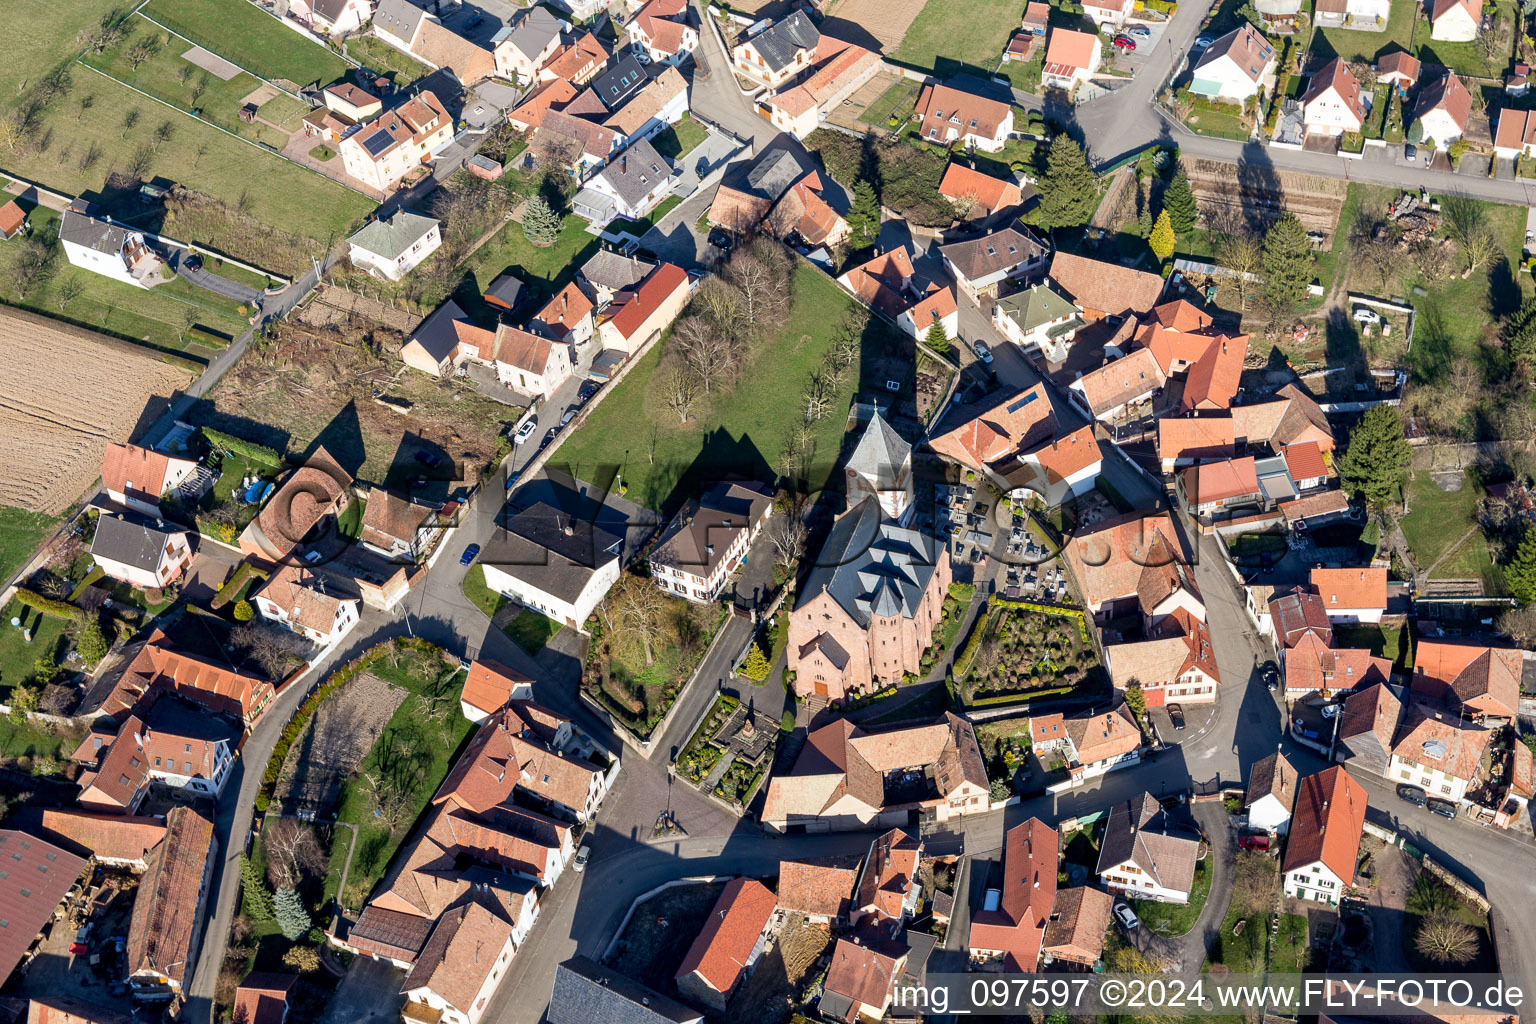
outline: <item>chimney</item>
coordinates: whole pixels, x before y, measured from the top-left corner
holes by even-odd
[[[627,150],[626,153],[621,156],[621,174],[627,174]]]

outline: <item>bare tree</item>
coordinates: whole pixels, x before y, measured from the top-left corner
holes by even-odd
[[[772,267],[754,253],[741,253],[727,265],[725,277],[741,291],[744,322],[749,335],[758,336],[782,324],[784,316],[787,312],[787,297],[784,293],[783,280]]]
[[[261,624],[253,620],[237,627],[230,633],[230,644],[246,658],[257,663],[269,677],[278,678],[287,666],[291,655],[289,635],[272,627]]]
[[[1480,226],[1457,240],[1460,252],[1464,260],[1467,273],[1474,273],[1501,258],[1502,254],[1497,238],[1491,230],[1485,226]]]
[[[141,66],[156,55],[160,48],[160,41],[158,37],[151,33],[138,37],[126,50],[123,54],[124,63],[133,71],[137,71]]]
[[[54,298],[58,309],[62,311],[76,298],[84,291],[84,284],[76,274],[70,274],[59,282],[54,291]]]
[[[676,322],[671,336],[674,349],[697,375],[705,393],[709,394],[718,389],[724,390],[732,384],[737,364],[736,347],[732,338],[720,331],[709,321],[697,316],[690,316]]]
[[[653,664],[655,659],[654,648],[666,624],[670,611],[666,598],[652,581],[626,573],[610,591],[604,602],[608,607],[608,617],[617,631],[627,634],[641,644],[647,666]]]
[[[32,237],[23,242],[12,269],[12,281],[19,298],[23,299],[50,278],[55,268],[55,251],[53,246],[40,237]]]
[[[697,307],[704,317],[711,321],[721,334],[732,339],[739,339],[746,335],[749,326],[742,292],[719,276],[715,275],[705,279],[694,300]]]
[[[312,826],[292,818],[278,818],[265,828],[263,834],[268,857],[267,870],[269,880],[275,888],[296,887],[307,877],[323,875],[327,868],[327,857]]]
[[[1413,246],[1413,255],[1415,263],[1423,277],[1430,283],[1437,283],[1444,280],[1450,274],[1450,248],[1444,240],[1428,238],[1422,238]]]
[[[1254,283],[1247,278],[1259,273],[1262,267],[1262,246],[1259,239],[1251,234],[1245,232],[1223,235],[1217,240],[1216,251],[1218,262],[1233,273],[1234,286],[1238,289],[1241,311],[1246,312],[1246,301]]]
[[[0,116],[0,149],[12,152],[19,152],[25,147],[34,130],[33,118],[28,117],[23,111],[18,110]]]
[[[781,580],[790,578],[804,554],[807,536],[807,529],[804,519],[804,495],[788,493],[767,523],[766,533],[773,549],[776,574]]]
[[[666,407],[678,415],[680,422],[686,423],[691,416],[692,411],[703,390],[697,373],[681,362],[674,361],[670,367],[662,369],[658,376],[659,394]]]
[[[1498,627],[1500,631],[1507,634],[1522,648],[1531,649],[1536,643],[1536,605],[1520,608],[1512,608],[1501,614],[1498,620]]]
[[[1276,862],[1267,855],[1251,851],[1242,851],[1236,856],[1233,883],[1233,905],[1243,917],[1249,917],[1269,910],[1274,893],[1276,880]]]
[[[1457,919],[1453,911],[1437,908],[1425,917],[1415,936],[1415,945],[1420,953],[1436,963],[1458,965],[1470,962],[1476,954],[1478,946],[1477,936],[1472,927]]]

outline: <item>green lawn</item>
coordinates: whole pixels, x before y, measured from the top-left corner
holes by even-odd
[[[80,734],[75,732],[55,733],[40,725],[29,721],[21,722],[7,715],[0,717],[0,758],[33,758],[46,757],[58,762],[68,756],[79,742]]]
[[[1008,77],[1012,86],[1027,93],[1037,94],[1040,92],[1045,50],[1044,42],[1038,40],[1033,49],[1033,55],[1025,61],[1014,60],[1001,64],[999,70]]]
[[[1453,492],[1447,492],[1438,487],[1428,472],[1416,472],[1407,487],[1407,504],[1410,510],[1399,524],[1421,568],[1426,569],[1451,547],[1475,522],[1480,492],[1471,478],[1464,476],[1461,488]]]
[[[650,140],[657,153],[676,164],[707,139],[707,132],[691,119],[686,118],[665,129]]]
[[[958,72],[964,67],[991,69],[997,67],[1003,49],[1011,35],[1018,29],[1022,8],[1013,0],[929,0],[909,27],[894,55],[896,61],[934,72],[940,80]]]
[[[0,585],[9,580],[28,560],[41,542],[61,522],[61,517],[53,516],[0,505]]]
[[[545,302],[574,278],[575,272],[599,249],[600,241],[586,231],[587,222],[573,215],[567,215],[559,240],[550,248],[538,248],[528,241],[520,222],[510,221],[463,265],[464,276],[454,296],[461,306],[471,313],[486,311],[481,294],[494,279],[505,272],[511,272],[521,279],[527,289],[525,301],[529,316],[540,309]],[[423,297],[426,303],[435,304],[440,298]]]
[[[1194,100],[1191,106],[1190,113],[1185,122],[1190,127],[1197,132],[1205,135],[1242,141],[1249,138],[1250,130],[1241,115],[1239,108],[1234,105],[1212,103],[1202,100]]]
[[[62,620],[42,615],[13,601],[0,612],[0,693],[8,693],[15,685],[32,685],[35,662],[40,658],[50,654],[57,661],[63,657],[69,645],[65,636],[67,624]],[[30,629],[33,633],[30,643],[24,638],[23,629]],[[22,625],[18,627],[10,625],[13,618],[20,618]]]
[[[289,29],[245,0],[150,0],[141,11],[148,17],[255,74],[268,79],[286,79],[301,86],[316,82],[328,84],[345,75],[351,66],[324,47]]]
[[[560,629],[560,625],[544,616],[525,608],[521,611],[504,627],[503,632],[531,656],[536,656]],[[508,599],[485,586],[483,568],[477,564],[465,575],[461,588],[466,597],[489,617],[493,618]]]
[[[646,216],[637,222],[626,219],[616,219],[608,223],[603,230],[609,232],[625,232],[641,238],[654,227],[672,210],[684,201],[681,197],[674,195],[667,198]]]
[[[1271,944],[1271,969],[1280,974],[1301,972],[1305,969],[1309,957],[1307,918],[1302,915],[1286,913],[1281,915],[1280,922]]]
[[[355,540],[359,537],[361,530],[361,523],[367,502],[362,499],[355,499],[337,519],[337,530],[344,537]]]
[[[794,291],[788,327],[759,345],[735,392],[709,398],[695,406],[692,420],[684,425],[664,406],[653,381],[666,344],[656,345],[590,415],[587,423],[564,443],[552,459],[583,479],[593,480],[605,466],[620,466],[629,500],[660,511],[684,478],[715,479],[729,467],[771,481],[785,466],[781,452],[800,414],[800,399],[809,378],[820,366],[838,325],[854,301],[818,272],[800,263],[793,280]],[[828,406],[834,411],[815,425],[816,451],[809,485],[813,491],[825,485],[844,439],[844,412],[857,385],[851,379]],[[872,319],[870,331],[879,337],[885,330]],[[871,336],[865,335],[865,360],[870,359]]]
[[[393,81],[398,86],[403,86],[427,76],[431,70],[406,54],[371,35],[357,35],[347,40],[344,45],[348,55],[374,71],[381,73],[393,72]]]
[[[1427,26],[1419,31],[1418,57],[1422,62],[1440,64],[1463,76],[1479,78],[1493,78],[1503,76],[1511,55],[1508,43],[1496,49],[1491,60],[1485,56],[1480,41],[1460,42],[1446,42],[1431,40]],[[1512,17],[1512,0],[1497,0],[1494,4],[1497,12],[1494,33],[1507,33]],[[1475,88],[1475,84],[1468,82],[1468,88]]]
[[[918,83],[902,78],[892,85],[873,102],[869,104],[859,118],[862,123],[877,127],[889,127],[889,118],[895,114],[900,121],[912,113],[920,88]]]
[[[1178,936],[1186,934],[1198,921],[1207,901],[1212,881],[1211,859],[1209,855],[1197,863],[1189,902],[1184,905],[1148,900],[1130,900],[1132,907],[1144,926],[1162,936]]]
[[[1410,626],[1394,627],[1384,627],[1377,625],[1361,625],[1350,627],[1339,626],[1333,629],[1334,646],[1343,649],[1370,649],[1374,655],[1392,660],[1397,670],[1406,672],[1413,667],[1413,640]]]
[[[377,804],[367,786],[357,778],[345,783],[337,820],[358,825],[358,841],[342,902],[348,907],[359,907],[377,881],[383,876],[390,860],[452,766],[452,763],[474,726],[457,711],[457,694],[460,683],[455,662],[409,649],[396,658],[385,657],[375,661],[368,671],[409,691],[409,695],[399,707],[364,760],[360,776],[379,769],[380,761],[398,759],[409,749],[411,789],[400,824],[392,830],[373,815]],[[453,704],[447,714],[435,719],[426,715],[435,693],[439,702],[450,699]]]
[[[1262,970],[1266,951],[1267,914],[1259,913],[1245,919],[1240,917],[1237,908],[1230,907],[1223,921],[1220,931],[1210,946],[1205,966],[1208,971],[1213,964],[1224,964],[1232,973],[1254,973]],[[1240,921],[1244,922],[1241,934],[1233,935],[1234,930]]]
[[[1329,28],[1319,28],[1314,31],[1309,51],[1314,58],[1320,57],[1324,61],[1340,55],[1347,62],[1373,63],[1378,55],[1398,50],[1413,51],[1412,42],[1417,34],[1428,35],[1427,24],[1416,30],[1415,25],[1422,7],[1413,3],[1393,3],[1385,32]]]
[[[0,301],[48,316],[68,320],[89,328],[151,344],[164,350],[204,355],[189,345],[198,344],[211,351],[244,332],[249,325],[236,314],[234,303],[179,281],[152,289],[141,289],[69,266],[59,252],[54,275],[44,284],[22,296],[16,289],[14,277],[6,272],[19,256],[19,246],[0,246]],[[40,206],[29,212],[34,237],[56,238],[59,214]],[[205,333],[199,342],[196,327],[223,337],[223,342]],[[192,310],[191,329],[185,315]],[[78,289],[78,294],[68,297],[71,289]]]

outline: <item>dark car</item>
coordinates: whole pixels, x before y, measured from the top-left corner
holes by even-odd
[[[469,30],[474,29],[484,22],[483,15],[476,13],[464,23],[463,30]]]
[[[460,562],[461,566],[467,566],[471,564],[480,552],[481,548],[479,544],[471,544],[465,549]]]
[[[1273,661],[1266,661],[1260,667],[1260,674],[1265,683],[1267,689],[1272,692],[1279,690],[1279,673],[1278,668]]]
[[[599,389],[599,385],[594,382],[589,381],[581,385],[578,394],[578,402],[584,403],[592,397]]]
[[[1175,730],[1181,731],[1185,729],[1186,721],[1180,704],[1176,703],[1167,705],[1167,711],[1172,721]]]
[[[716,229],[710,232],[708,236],[709,244],[725,252],[729,252],[734,243],[730,235],[722,230]]]
[[[182,263],[183,268],[190,271],[196,271],[201,269],[203,265],[202,257],[194,253],[190,254],[183,258]]]
[[[1447,800],[1436,798],[1431,798],[1426,801],[1427,810],[1448,819],[1455,819],[1457,815],[1457,807],[1455,803]]]
[[[415,460],[429,467],[435,468],[440,465],[443,461],[441,457],[435,453],[424,450],[419,450],[414,455]]]
[[[1425,807],[1427,800],[1427,794],[1420,788],[1408,785],[1399,785],[1396,791],[1399,798],[1416,806]]]
[[[561,429],[558,426],[549,428],[540,444],[540,450],[546,447],[554,441]]]

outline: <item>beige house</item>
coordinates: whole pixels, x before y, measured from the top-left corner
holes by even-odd
[[[196,460],[182,458],[132,444],[110,444],[104,453],[101,473],[103,489],[111,500],[121,506],[148,516],[159,516],[161,497],[179,488],[195,471],[199,464]]]
[[[436,96],[430,90],[424,90],[414,98],[368,123],[339,143],[346,174],[379,191],[388,191],[411,171],[430,161],[432,153],[450,141],[453,135],[453,122]]]
[[[683,268],[664,262],[635,291],[618,294],[604,310],[597,331],[597,336],[604,349],[613,349],[632,355],[671,324],[687,304],[691,295],[689,279]]]
[[[501,383],[523,395],[535,398],[548,398],[572,373],[570,345],[502,324],[497,327],[494,347],[488,360],[494,368]]]
[[[180,576],[191,561],[192,555],[186,531],[168,525],[162,520],[142,519],[131,514],[105,512],[100,515],[90,550],[95,563],[110,577],[140,588],[162,588]]]
[[[803,11],[796,10],[735,46],[732,51],[733,70],[742,77],[775,90],[811,66],[822,35]]]

